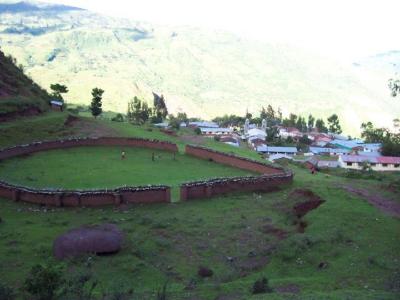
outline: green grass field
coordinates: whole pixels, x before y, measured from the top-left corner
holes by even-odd
[[[142,186],[152,184],[168,185],[172,187],[173,196],[177,201],[179,185],[185,182],[220,177],[231,177],[257,174],[251,172],[181,154],[175,156],[171,152],[141,148],[118,147],[77,147],[79,148],[64,149],[40,152],[26,156],[9,159],[0,163],[0,178],[8,182],[25,186],[38,188],[89,189],[114,188],[124,186]],[[122,161],[121,156],[122,149],[126,152],[126,158]],[[152,153],[156,159],[152,162]]]
[[[30,268],[36,264],[52,264],[62,267],[64,278],[75,277],[83,273],[92,273],[92,281],[99,281],[93,293],[97,299],[157,299],[157,291],[167,282],[167,299],[341,299],[398,299],[400,295],[400,220],[383,212],[359,195],[351,194],[341,187],[349,185],[377,193],[392,201],[399,201],[400,191],[386,188],[400,178],[399,174],[384,175],[362,179],[322,173],[311,175],[309,171],[294,164],[289,164],[296,174],[292,185],[272,193],[242,193],[195,201],[149,205],[134,205],[125,207],[81,208],[47,208],[0,199],[0,282],[13,288],[18,293],[18,299],[32,299],[21,288]],[[118,184],[127,179],[119,169],[131,171],[128,163],[137,149],[127,149],[127,160],[122,164],[118,148],[97,147],[45,152],[21,159],[2,162],[3,176],[34,185],[40,183],[26,178],[39,169],[41,180],[49,182],[60,172],[52,167],[64,163],[58,158],[65,155],[77,163],[58,179],[77,188],[81,184],[89,186],[91,181],[81,182],[77,178],[89,180],[91,171],[97,179]],[[52,241],[60,234],[84,224],[115,223],[124,231],[125,238],[122,251],[116,255],[104,256],[89,255],[57,263],[52,256]],[[305,199],[293,197],[292,192],[297,189],[310,189],[325,201],[320,207],[308,213],[303,219],[308,225],[303,233],[299,233],[293,222],[292,208],[294,204]],[[183,167],[175,168],[173,161],[163,156],[157,163],[172,164],[174,179],[169,172],[165,178],[172,184],[179,179],[177,173],[195,177],[212,176],[216,172],[229,175],[231,170],[213,166],[204,161],[188,170]],[[113,124],[102,120],[99,125],[112,127],[117,135],[159,137],[169,140],[178,140],[180,148],[186,143],[178,137],[161,136],[160,132],[126,124]],[[251,289],[255,281],[266,276],[274,292],[252,296]],[[226,151],[237,151],[244,156],[260,159],[254,152],[244,149],[237,149],[208,140],[207,146]],[[215,273],[211,278],[201,278],[197,273],[199,266],[210,267]],[[197,160],[179,154],[178,163],[185,161],[195,164]],[[157,183],[161,175],[153,168],[151,180]],[[148,159],[148,150],[143,152],[136,164]],[[127,292],[126,298],[117,298],[117,292]],[[111,162],[104,168],[102,158]],[[275,232],[287,232],[284,238]],[[115,178],[108,175],[111,171],[115,173]],[[147,180],[137,176],[136,180]],[[104,294],[115,296],[104,298]]]

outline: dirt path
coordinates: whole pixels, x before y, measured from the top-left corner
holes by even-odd
[[[340,186],[340,187],[353,194],[360,196],[364,198],[371,204],[379,209],[385,213],[395,217],[400,218],[400,203],[394,201],[386,198],[378,193],[374,192],[364,189],[352,186],[346,185]]]

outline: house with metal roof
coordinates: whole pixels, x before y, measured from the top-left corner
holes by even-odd
[[[356,155],[343,155],[339,157],[338,163],[339,161],[339,166],[343,168],[350,169],[362,170],[365,166],[369,166],[372,170],[379,171],[400,171],[400,157],[392,157],[384,156],[376,157]]]
[[[234,131],[230,128],[206,128],[200,127],[201,134],[204,135],[210,136],[221,135],[230,134]]]
[[[309,147],[309,151],[315,155],[323,155],[323,154],[335,156],[338,155],[345,155],[350,154],[351,151],[346,149],[338,148],[332,148],[314,147]]]
[[[296,147],[279,147],[273,146],[261,145],[256,148],[257,153],[258,152],[268,154],[280,154],[293,155],[297,153],[298,152]]]
[[[218,124],[214,122],[202,121],[197,121],[195,122],[189,122],[188,126],[194,128],[218,128],[219,126]]]
[[[64,105],[64,103],[63,102],[56,99],[55,100],[51,100],[50,103],[52,110],[57,111],[63,111]]]

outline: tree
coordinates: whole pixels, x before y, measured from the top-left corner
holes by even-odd
[[[97,118],[102,112],[102,96],[104,92],[104,90],[100,89],[96,87],[97,88],[93,88],[92,93],[92,101],[90,107],[91,112],[94,117]]]
[[[169,117],[169,122],[168,122],[170,127],[174,129],[179,130],[180,128],[181,121],[172,114],[171,114],[167,117]]]
[[[51,96],[63,102],[64,100],[62,96],[62,94],[68,93],[68,88],[64,85],[62,85],[58,83],[54,84],[51,84],[50,86],[50,90],[51,88],[52,92]]]
[[[267,124],[275,125],[276,121],[276,115],[274,110],[272,106],[270,105],[268,105],[266,115]]]
[[[314,128],[315,118],[310,114],[308,117],[308,123],[307,121],[308,129],[309,131],[313,130],[311,129]]]
[[[400,156],[400,133],[394,133],[385,128],[375,128],[371,122],[368,122],[361,125],[362,132],[361,136],[364,138],[367,143],[382,143],[382,151],[381,151],[383,155],[392,156]]]
[[[315,127],[317,128],[318,132],[322,133],[326,133],[328,132],[328,128],[325,126],[325,122],[321,119],[317,119],[315,123]]]
[[[152,118],[152,121],[154,121],[154,123],[159,123],[166,119],[166,118],[168,115],[168,110],[166,105],[165,100],[163,95],[160,96],[153,92],[153,98],[154,114],[154,118]]]
[[[333,114],[327,119],[328,121],[329,131],[333,133],[341,134],[342,132],[342,130],[340,124],[339,119],[337,115],[338,114]]]
[[[393,97],[396,97],[399,93],[400,95],[400,79],[390,79],[389,82],[389,87],[391,91]]]
[[[262,120],[267,118],[267,112],[264,107],[262,107],[260,113],[260,119]]]

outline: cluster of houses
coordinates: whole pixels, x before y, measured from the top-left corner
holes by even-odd
[[[306,161],[319,168],[339,167],[349,169],[362,169],[367,166],[372,169],[378,171],[400,171],[400,157],[390,157],[382,156],[380,152],[381,148],[381,144],[373,143],[366,143],[362,140],[358,139],[350,139],[347,137],[336,134],[326,133],[321,133],[315,130],[305,133],[296,128],[289,127],[277,126],[278,135],[283,139],[291,138],[295,143],[306,135],[311,144],[306,151],[301,152],[294,146],[287,147],[281,146],[271,146],[266,143],[267,133],[267,123],[264,119],[260,127],[255,124],[250,124],[249,120],[246,120],[243,130],[231,127],[219,127],[218,123],[203,121],[185,123],[184,127],[199,128],[201,135],[208,137],[218,137],[219,141],[236,147],[240,146],[241,141],[247,143],[249,147],[268,158],[271,161],[283,158],[292,159],[298,159],[298,155],[306,157]]]

